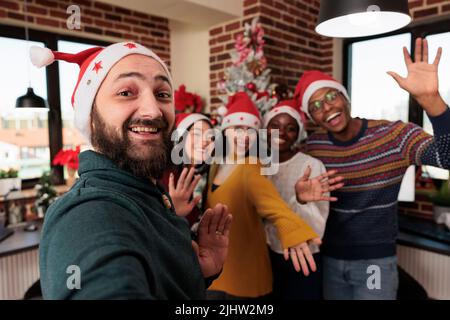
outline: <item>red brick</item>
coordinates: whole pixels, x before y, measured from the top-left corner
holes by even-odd
[[[94,2],[94,8],[104,11],[108,11],[109,12],[113,11],[113,7],[111,5],[100,2],[96,2],[98,1]]]
[[[126,15],[130,15],[132,14],[131,10],[120,7],[115,7],[114,10],[116,13]]]
[[[5,18],[7,16],[6,11],[0,9],[0,18]]]
[[[2,0],[0,0],[0,7],[4,9],[15,10],[19,11],[19,7],[18,3],[10,1]]]
[[[210,30],[210,36],[214,36],[223,32],[223,28],[221,27],[220,27]]]
[[[141,12],[133,11],[133,16],[144,19],[150,19],[150,16],[147,14]]]
[[[223,46],[217,46],[219,47],[210,48],[210,54],[213,54],[221,52],[225,49],[224,48]]]
[[[127,31],[129,32],[131,31],[131,27],[129,25],[121,24],[116,23],[115,26],[116,29],[121,30]]]
[[[114,37],[119,38],[123,38],[123,35],[120,33],[109,30],[106,30],[104,33],[105,35]]]
[[[35,14],[46,15],[47,13],[47,9],[37,6],[29,5],[27,7],[27,12],[30,13]]]
[[[13,12],[7,12],[7,17],[12,19],[25,21],[25,16],[22,14],[17,13]],[[34,17],[28,16],[27,19],[28,22],[34,22]]]
[[[150,34],[156,37],[160,37],[161,38],[165,37],[165,33],[163,33],[155,31],[151,31]]]
[[[261,7],[255,6],[244,10],[244,15],[247,16],[255,14],[259,12],[260,8]]]
[[[225,47],[226,50],[229,50],[234,49],[234,44],[235,46],[234,42],[230,42],[232,43],[228,43]]]
[[[142,41],[144,42],[151,43],[153,45],[155,43],[155,39],[154,38],[150,38],[145,36],[141,36]]]
[[[135,32],[140,34],[144,34],[148,35],[149,34],[148,30],[143,28],[137,27],[133,27],[133,32]]]
[[[243,8],[248,7],[252,5],[257,3],[259,1],[257,0],[244,0],[244,4],[242,5],[245,7]]]
[[[102,29],[89,26],[84,26],[83,30],[86,32],[90,33],[101,34],[99,35],[103,34],[103,30]]]
[[[111,28],[113,27],[113,24],[111,22],[103,20],[98,19],[97,18],[94,22],[95,25],[100,27]]]
[[[135,35],[129,34],[124,34],[123,36],[125,41],[130,41],[139,42],[139,37]]]
[[[81,18],[82,23],[90,25],[94,24],[93,23],[93,19],[89,17],[85,16],[82,15]]]
[[[421,204],[421,211],[424,211],[433,212],[433,206],[431,205],[425,204]]]
[[[259,1],[263,4],[265,4],[269,6],[273,6],[273,1],[271,0],[261,0]]]
[[[168,22],[167,18],[160,17],[156,16],[151,16],[151,20],[155,22],[163,23],[167,23]]]
[[[104,18],[109,21],[115,21],[120,22],[122,21],[122,17],[118,15],[115,14],[105,13]]]
[[[70,15],[65,12],[54,10],[50,10],[50,16],[57,18],[67,19],[69,16]],[[82,16],[83,18],[83,15]]]
[[[228,35],[223,35],[217,38],[217,41],[220,43],[232,40],[231,34],[226,34]]]
[[[140,23],[139,20],[133,18],[127,17],[123,17],[122,21],[125,23],[133,25],[138,25]]]
[[[278,1],[276,1],[275,4],[275,8],[281,11],[282,12],[288,11],[287,10],[287,6],[284,4]]]
[[[103,12],[95,10],[87,9],[83,9],[82,13],[90,16],[97,17],[101,17],[103,16]]]
[[[225,27],[225,31],[230,31],[238,29],[241,25],[239,20],[238,22],[236,22],[229,24]]]
[[[437,15],[438,11],[438,9],[437,7],[433,7],[431,8],[420,10],[414,11],[413,17],[414,19],[419,18],[427,17],[428,16]]]
[[[260,12],[263,14],[265,14],[272,18],[276,18],[277,19],[281,18],[281,15],[279,11],[277,11],[265,6],[261,6],[260,8]]]
[[[82,6],[90,7],[92,5],[92,1],[88,0],[70,0],[71,4],[74,4]],[[69,6],[68,4],[67,6]]]
[[[450,11],[450,4],[442,6],[442,11],[445,12]]]
[[[409,1],[408,5],[410,10],[414,8],[423,6],[424,3],[423,0],[417,0],[413,1]]]
[[[58,5],[58,3],[54,1],[46,0],[35,0],[35,3],[43,6],[49,8],[56,8]]]
[[[438,3],[444,3],[449,1],[447,0],[427,0],[426,3],[428,5],[430,5]]]
[[[37,17],[36,19],[36,23],[40,25],[44,25],[54,27],[59,27],[59,22],[54,20],[45,18]]]

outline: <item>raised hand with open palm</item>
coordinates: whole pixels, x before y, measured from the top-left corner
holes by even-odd
[[[429,57],[427,39],[417,38],[415,44],[415,49],[414,62],[405,46],[403,49],[404,58],[408,73],[406,78],[404,78],[392,71],[386,72],[393,77],[400,87],[409,92],[429,115],[433,116],[437,116],[443,113],[446,109],[446,105],[439,93],[438,88],[438,67],[442,53],[442,49],[440,46],[432,63],[428,62]]]

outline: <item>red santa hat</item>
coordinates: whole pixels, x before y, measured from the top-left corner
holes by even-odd
[[[283,100],[273,107],[270,111],[266,113],[263,119],[263,127],[266,128],[271,120],[276,116],[280,114],[287,114],[294,118],[298,124],[299,128],[298,140],[302,139],[302,134],[304,127],[302,117],[300,112],[301,112],[298,108],[298,103],[294,100]]]
[[[171,76],[165,63],[151,50],[139,44],[130,42],[114,43],[106,47],[96,47],[85,50],[75,54],[64,53],[50,50],[51,49],[33,46],[30,50],[30,55],[32,63],[39,68],[49,65],[56,60],[60,60],[72,63],[76,63],[80,66],[80,70],[77,83],[74,89],[71,101],[74,109],[75,126],[90,142],[90,116],[92,107],[98,90],[109,71],[118,61],[127,56],[133,54],[140,54],[154,59],[161,64],[168,77],[172,84]]]
[[[317,90],[324,88],[333,88],[338,90],[350,101],[347,91],[343,85],[336,80],[330,76],[320,71],[315,70],[304,72],[297,85],[295,90],[294,97],[297,100],[301,107],[301,110],[307,114],[310,119],[312,119],[308,109],[308,104],[311,97]]]
[[[180,114],[176,114],[175,121],[175,126],[180,138],[194,123],[195,123],[199,121],[205,121],[211,125],[211,121],[210,120],[206,115],[199,113],[178,113]]]
[[[227,111],[222,121],[221,126],[222,130],[232,126],[240,126],[238,125],[247,126],[255,129],[259,129],[261,125],[260,115],[258,110],[256,106],[249,96],[244,92],[239,92],[234,95],[230,97],[227,106],[226,104]]]

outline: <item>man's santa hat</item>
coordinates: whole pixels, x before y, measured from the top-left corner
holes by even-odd
[[[297,100],[301,107],[301,110],[307,114],[310,119],[312,119],[308,109],[308,104],[311,97],[317,90],[324,88],[333,88],[338,90],[350,101],[347,91],[343,85],[336,80],[330,76],[320,71],[315,70],[304,72],[297,85],[295,90],[294,97]]]
[[[74,109],[75,127],[86,137],[88,141],[91,141],[90,122],[90,116],[92,107],[98,90],[109,71],[118,61],[127,56],[133,54],[140,54],[154,59],[161,64],[168,77],[171,84],[172,84],[171,76],[165,63],[151,50],[139,44],[130,42],[123,42],[104,47],[96,47],[85,50],[75,54],[64,53],[51,50],[47,48],[43,48],[35,46],[31,47],[30,52],[31,61],[37,67],[43,67],[51,64],[56,60],[60,60],[72,63],[76,63],[80,66],[80,70],[77,83],[73,92],[71,101]]]
[[[211,121],[210,120],[206,115],[199,113],[178,113],[180,114],[176,114],[175,121],[175,125],[178,135],[178,137],[182,137],[185,132],[188,131],[190,127],[194,124],[199,121],[205,121],[209,124],[211,125]]]
[[[287,114],[296,120],[299,127],[299,132],[297,142],[301,140],[303,136],[303,131],[304,127],[302,117],[296,101],[294,100],[283,100],[273,107],[270,111],[266,113],[263,119],[263,127],[266,128],[271,120],[280,114]]]
[[[249,96],[244,92],[238,92],[229,98],[228,104],[226,105],[227,111],[222,121],[221,126],[222,130],[232,126],[247,126],[255,129],[259,129],[261,125],[260,115],[258,110],[256,106]]]

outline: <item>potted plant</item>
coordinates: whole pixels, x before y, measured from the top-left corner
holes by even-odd
[[[7,170],[0,170],[0,196],[3,196],[13,190],[21,190],[21,180],[18,176],[18,170],[11,168]]]
[[[445,223],[447,214],[450,215],[450,176],[447,181],[443,181],[439,189],[431,196],[431,200],[433,204],[433,212],[434,220],[438,223]]]

